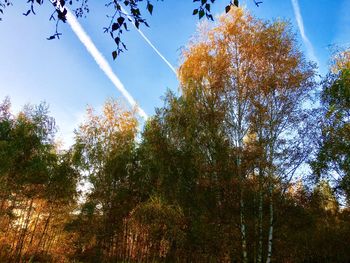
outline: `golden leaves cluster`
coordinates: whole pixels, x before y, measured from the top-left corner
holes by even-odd
[[[269,22],[257,19],[241,8],[234,8],[227,14],[219,17],[218,24],[210,29],[200,30],[197,40],[192,41],[183,54],[183,63],[179,71],[180,81],[185,95],[194,87],[201,85],[204,89],[208,88],[216,92],[225,92],[240,85],[242,94],[250,93],[254,95],[258,93],[269,93],[273,90],[288,88],[292,89],[299,85],[302,79],[306,79],[304,74],[313,75],[313,71],[306,72],[302,70],[306,63],[301,53],[297,48],[295,37],[288,22],[282,21]]]
[[[91,106],[87,108],[86,116],[86,120],[80,127],[80,133],[83,134],[85,138],[90,138],[98,142],[107,150],[109,144],[113,148],[112,144],[117,143],[119,137],[122,134],[126,135],[132,139],[136,136],[137,128],[138,123],[134,111],[127,110],[125,105],[121,101],[110,99],[108,99],[105,103],[102,109],[102,114],[98,114]]]

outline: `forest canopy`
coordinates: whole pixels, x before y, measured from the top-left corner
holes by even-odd
[[[57,128],[46,104],[27,105],[18,113],[13,113],[9,97],[0,104],[0,262],[272,262],[350,262],[349,240],[350,232],[350,72],[348,50],[334,57],[334,67],[320,85],[316,80],[316,65],[307,60],[300,49],[290,24],[285,21],[267,21],[256,18],[243,9],[233,8],[211,28],[200,28],[195,37],[184,51],[178,74],[182,93],[178,96],[170,92],[165,93],[164,104],[145,124],[141,132],[134,110],[127,109],[120,100],[107,99],[101,113],[88,107],[85,119],[76,130],[74,144],[67,150],[60,149],[55,139]],[[315,90],[322,88],[319,106],[312,105]]]

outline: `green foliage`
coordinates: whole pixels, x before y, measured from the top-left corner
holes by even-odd
[[[52,233],[56,233],[56,240],[62,239],[62,235],[57,231],[63,228],[63,224],[75,203],[78,174],[72,164],[70,154],[58,152],[54,140],[56,129],[54,119],[48,115],[48,107],[44,103],[37,106],[26,105],[17,115],[12,115],[10,107],[10,101],[7,97],[0,106],[0,230],[0,251],[1,249],[0,261],[18,261],[23,260],[52,261],[51,249],[45,245],[52,236]],[[55,250],[55,257],[59,257],[60,253]]]
[[[337,187],[345,193],[349,200],[350,194],[350,137],[350,69],[344,68],[337,74],[333,75],[329,75],[325,82],[322,94],[321,136],[318,147],[317,159],[312,163],[315,173],[319,176],[327,174],[331,176],[335,174]]]
[[[150,251],[151,256],[161,259],[167,257],[169,260],[169,255],[175,260],[174,256],[184,249],[185,231],[185,218],[182,209],[177,205],[168,205],[162,198],[155,196],[151,196],[149,200],[137,206],[130,214],[130,224],[131,232],[135,233],[145,238],[144,242],[153,243],[152,247],[152,251]]]

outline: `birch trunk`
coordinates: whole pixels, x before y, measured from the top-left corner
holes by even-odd
[[[259,168],[259,187],[258,214],[258,244],[257,259],[257,263],[261,263],[262,261],[263,239],[263,224],[262,226],[263,220],[263,185],[262,187],[263,179],[263,173],[262,168]]]
[[[243,263],[247,263],[248,261],[247,250],[246,233],[246,228],[244,216],[244,203],[243,196],[243,192],[241,189],[240,206],[240,223],[241,229],[242,245],[242,249]]]
[[[269,218],[270,216],[269,225],[268,243],[268,247],[266,263],[270,263],[271,261],[272,254],[273,236],[274,227],[273,223],[274,219],[273,200],[273,187],[271,183],[270,182],[269,193]]]

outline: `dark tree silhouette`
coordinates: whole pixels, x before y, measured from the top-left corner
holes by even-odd
[[[109,33],[116,45],[116,48],[112,52],[113,59],[116,59],[119,54],[127,49],[126,45],[122,40],[122,33],[129,30],[130,22],[138,28],[142,25],[149,27],[149,25],[144,17],[144,9],[152,15],[154,7],[151,0],[110,0],[104,3],[111,11],[111,15],[107,15],[111,22],[103,28],[105,33]],[[47,3],[52,4],[53,11],[48,20],[55,22],[55,32],[47,38],[48,40],[59,39],[61,35],[58,28],[60,22],[66,22],[67,18],[68,6],[78,18],[85,16],[90,12],[89,1],[85,0],[68,1],[64,0],[27,0],[28,10],[22,14],[26,16],[31,14],[35,14],[36,7],[41,6]],[[205,16],[208,20],[214,20],[211,11],[211,5],[215,3],[216,0],[191,0],[194,2],[198,2],[198,7],[194,9],[192,14],[198,16],[199,20]],[[0,15],[4,13],[4,9],[13,4],[13,0],[0,0]],[[227,4],[225,8],[226,13],[234,6],[238,7],[240,1],[236,0],[226,0]],[[257,7],[263,2],[261,1],[253,0]],[[3,18],[0,16],[0,22]],[[142,8],[141,5],[145,5]]]

